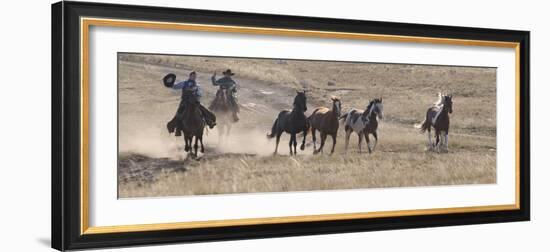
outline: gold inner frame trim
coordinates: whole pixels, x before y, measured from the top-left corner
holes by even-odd
[[[500,205],[477,207],[440,208],[436,209],[408,210],[384,211],[365,213],[333,214],[276,217],[260,218],[238,219],[223,220],[201,221],[150,224],[113,226],[89,227],[84,234],[116,233],[121,232],[156,231],[160,230],[177,229],[205,228],[210,227],[223,227],[239,225],[277,224],[297,222],[308,222],[334,220],[346,220],[357,219],[378,218],[400,216],[430,215],[439,214],[463,213],[474,212],[482,212],[502,210],[511,210],[516,209],[515,205]]]
[[[426,215],[513,210],[520,209],[520,124],[519,120],[520,112],[520,65],[520,54],[519,43],[511,42],[442,38],[390,35],[338,32],[253,27],[243,26],[209,25],[204,24],[160,22],[129,20],[90,18],[82,17],[80,21],[81,32],[80,30],[81,46],[80,50],[81,62],[81,182],[80,194],[81,198],[81,227],[80,231],[81,235],[93,234],[166,230],[251,225],[340,220],[360,219],[405,216]],[[102,226],[90,227],[89,222],[89,32],[90,26],[120,27],[154,29],[250,34],[261,35],[347,39],[394,42],[401,42],[493,47],[514,48],[516,59],[515,81],[516,85],[516,143],[515,204],[425,209],[387,211],[352,213],[291,216],[239,219],[217,220],[183,222],[110,226]]]

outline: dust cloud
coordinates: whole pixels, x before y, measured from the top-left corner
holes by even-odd
[[[275,139],[268,139],[266,136],[268,129],[254,128],[256,129],[244,129],[234,125],[229,135],[220,136],[219,131],[220,130],[217,126],[213,129],[206,129],[203,137],[203,141],[205,149],[205,155],[212,154],[241,154],[261,156],[267,156],[272,155],[275,148]],[[164,126],[160,126],[138,127],[143,129],[142,130],[124,133],[119,140],[119,153],[124,154],[139,154],[154,158],[163,158],[178,159],[185,158],[184,143],[183,137],[175,137],[174,134],[169,134]],[[289,137],[288,134],[283,134],[279,146],[279,154],[287,154]],[[311,152],[306,149],[303,153],[307,153]],[[301,142],[299,141],[298,148]]]

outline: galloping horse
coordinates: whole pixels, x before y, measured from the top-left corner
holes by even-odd
[[[233,96],[228,92],[232,92],[229,89],[219,88],[214,99],[211,103],[209,107],[210,110],[215,113],[218,120],[218,125],[219,142],[221,142],[224,135],[228,136],[230,132],[232,124],[235,123],[234,117],[233,116],[234,110],[238,110],[238,104],[233,100]]]
[[[349,139],[352,132],[356,132],[358,136],[359,143],[358,141],[359,152],[363,151],[362,150],[362,138],[365,137],[365,138],[369,152],[370,154],[374,149],[378,141],[378,133],[377,129],[378,125],[378,117],[383,120],[383,109],[382,98],[371,99],[365,110],[352,109],[347,113],[341,116],[340,119],[345,119],[344,126],[345,124],[346,138],[345,148],[347,152],[349,143]],[[368,134],[372,134],[374,136],[375,142],[372,147],[370,144],[370,140]]]
[[[323,151],[323,148],[328,134],[332,137],[333,143],[331,151],[331,155],[333,153],[336,143],[336,139],[339,126],[339,119],[341,111],[341,102],[339,98],[335,97],[330,97],[333,103],[331,111],[329,108],[323,107],[318,108],[313,111],[312,115],[308,117],[308,119],[312,133],[313,142],[314,146],[314,154],[316,154]],[[316,149],[316,130],[320,130],[321,140],[321,144],[319,148],[320,149]]]
[[[205,126],[205,123],[201,115],[199,107],[199,102],[193,92],[189,90],[184,90],[182,95],[182,99],[185,103],[185,108],[182,114],[181,122],[182,126],[182,130],[184,135],[185,145],[185,151],[197,156],[198,143],[200,140],[201,149],[201,153],[204,153],[204,148],[202,139]],[[194,154],[192,151],[191,145],[193,140],[193,136],[195,138],[194,149]]]
[[[428,135],[428,150],[434,150],[435,147],[439,152],[441,149],[441,145],[443,145],[444,150],[448,152],[448,134],[450,123],[450,119],[449,114],[453,113],[452,103],[452,95],[442,95],[440,92],[439,96],[439,100],[432,106],[427,110],[426,115],[424,121],[420,124],[414,126],[419,129],[422,134],[427,131]],[[435,144],[432,143],[431,128],[433,127],[435,130],[435,134],[436,140]]]
[[[279,113],[277,118],[272,126],[271,133],[268,133],[267,137],[270,138],[276,137],[276,145],[275,149],[274,154],[277,154],[277,152],[281,134],[284,132],[290,133],[291,137],[289,143],[290,155],[297,155],[296,147],[297,145],[296,134],[303,131],[303,140],[300,149],[304,150],[305,146],[305,142],[309,126],[308,125],[308,121],[304,113],[307,109],[305,91],[301,92],[297,90],[297,94],[294,99],[293,107],[292,111],[288,110],[284,110]],[[292,148],[292,147],[294,147],[294,153]]]
[[[377,144],[378,140],[378,118],[383,119],[384,119],[382,100],[382,98],[378,98],[380,99],[374,99],[373,102],[374,106],[376,107],[372,109],[372,111],[367,116],[368,122],[365,127],[364,130],[364,136],[366,140],[369,153],[373,152]],[[375,141],[373,145],[371,146],[369,137],[369,133],[373,135]]]

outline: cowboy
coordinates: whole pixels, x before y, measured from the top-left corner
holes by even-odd
[[[225,89],[230,96],[231,98],[230,100],[232,108],[233,115],[233,119],[235,122],[239,120],[237,114],[239,111],[236,94],[237,90],[237,83],[230,77],[234,75],[234,72],[233,74],[229,68],[225,71],[221,73],[225,76],[221,78],[216,80],[216,73],[215,71],[211,78],[213,86],[219,86],[220,89]]]
[[[216,124],[215,120],[215,115],[206,108],[200,104],[200,99],[202,96],[202,92],[199,86],[196,81],[196,72],[192,71],[189,75],[189,77],[187,80],[180,82],[170,87],[176,90],[188,90],[193,92],[193,94],[199,102],[199,109],[202,116],[208,126],[212,129]],[[182,92],[181,100],[176,114],[172,120],[167,124],[167,128],[170,133],[176,131],[175,136],[181,136],[182,126],[181,122],[186,101],[185,102],[184,92]]]

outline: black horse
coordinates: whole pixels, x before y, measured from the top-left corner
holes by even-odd
[[[198,144],[200,140],[201,149],[201,153],[204,153],[204,148],[202,139],[205,126],[205,122],[202,117],[201,112],[199,108],[200,104],[197,98],[192,91],[185,90],[182,95],[182,99],[185,104],[181,118],[182,129],[184,137],[185,143],[185,151],[197,156]],[[191,146],[194,137],[195,139],[194,148],[194,152],[193,154]]]
[[[278,145],[283,132],[289,133],[291,136],[289,143],[290,155],[297,154],[296,148],[297,144],[296,136],[299,132],[303,132],[303,140],[300,149],[304,151],[307,132],[309,127],[307,118],[304,113],[307,109],[306,100],[306,96],[305,91],[301,92],[297,90],[297,95],[295,96],[292,110],[284,110],[280,112],[271,129],[271,133],[268,133],[267,137],[270,138],[276,137],[276,146],[274,154],[277,154]]]

